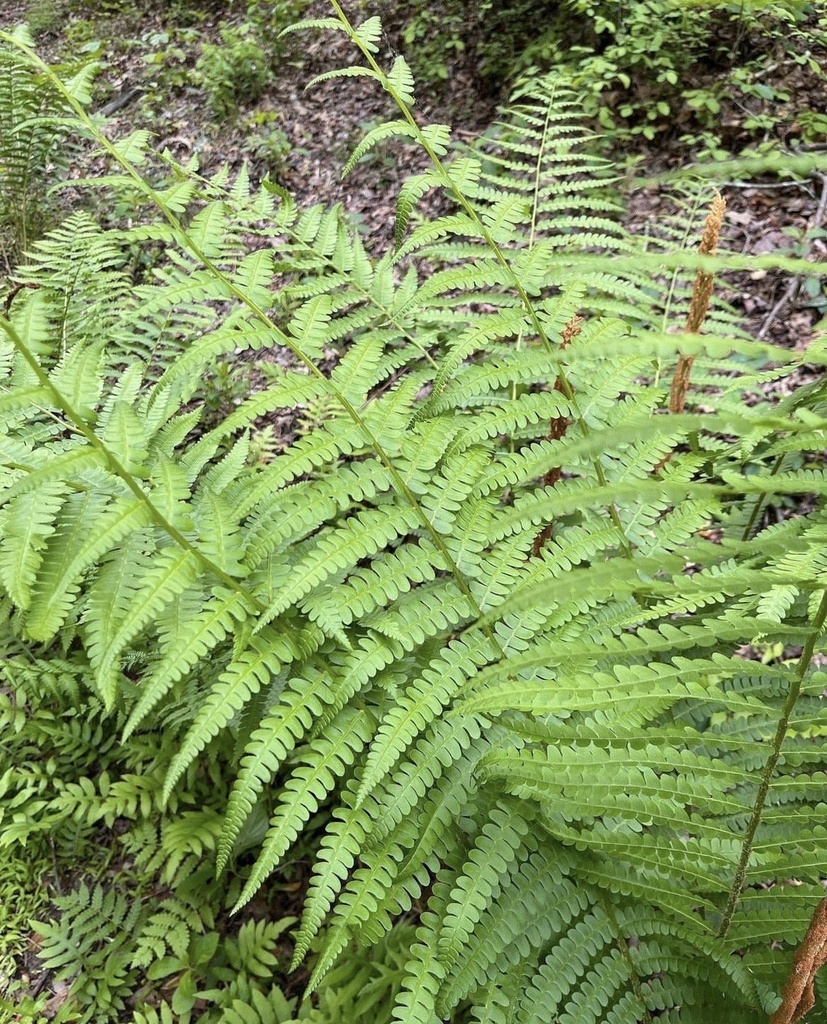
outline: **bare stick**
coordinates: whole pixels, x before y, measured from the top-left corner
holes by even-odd
[[[780,312],[789,302],[793,301],[798,293],[802,280],[801,275],[796,275],[791,280],[786,290],[769,312],[756,336],[758,340],[763,340],[777,319]],[[822,186],[821,194],[818,206],[805,234],[805,239],[809,240],[811,233],[822,226],[827,216],[827,175],[819,173],[815,175],[821,180]]]

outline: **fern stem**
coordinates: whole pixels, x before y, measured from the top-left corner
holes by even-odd
[[[533,191],[531,218],[528,245],[529,250],[533,249],[536,232],[540,192],[541,177],[543,156],[544,156],[548,129],[551,117],[551,102],[549,102],[546,112],[542,136],[535,165],[535,173]],[[517,337],[515,345],[516,350],[520,351],[522,347],[523,330],[521,329]],[[512,401],[517,401],[517,383],[512,385],[511,393]],[[510,449],[513,449],[513,441]]]
[[[473,222],[497,262],[509,277],[543,347],[551,354],[554,350],[531,300],[501,248],[478,214],[476,210],[450,176],[444,164],[421,130],[408,105],[399,97],[379,64],[357,34],[337,0],[329,0],[336,14],[349,37],[358,48],[385,90],[393,99],[418,142],[462,209]],[[590,430],[580,409],[575,392],[566,375],[562,363],[558,361],[558,373],[562,392],[569,403],[585,436],[590,436]],[[627,558],[632,558],[632,549],[615,504],[611,501],[606,506],[612,521],[620,535],[621,546]],[[594,459],[592,465],[600,487],[606,487],[608,482],[599,460]]]
[[[759,514],[763,507],[768,494],[759,493],[756,498],[750,517],[744,529],[742,537],[742,541],[746,541],[750,539]],[[769,473],[770,477],[777,475],[783,463],[785,457],[785,453],[781,453],[776,459]]]
[[[536,233],[538,212],[540,196],[541,174],[552,110],[552,97],[551,95],[547,106],[543,128],[542,137],[535,164],[535,177],[533,191],[532,207],[528,248],[533,248]]]
[[[801,690],[802,683],[813,656],[815,647],[827,619],[827,590],[825,590],[813,621],[812,630],[801,653],[796,670],[796,675],[783,706],[770,751],[762,773],[758,792],[751,816],[745,832],[738,864],[720,926],[717,933],[719,938],[723,938],[730,928],[744,884],[756,832],[760,824],[764,806],[780,756],[790,719]]]
[[[265,606],[260,602],[233,577],[228,574],[190,542],[158,509],[134,477],[123,465],[117,457],[94,432],[86,421],[54,385],[12,323],[4,316],[0,316],[0,328],[6,333],[13,345],[20,353],[37,378],[39,383],[49,394],[71,424],[86,440],[88,444],[102,455],[113,474],[119,478],[146,508],[153,521],[183,549],[192,554],[204,568],[230,589],[240,594],[257,612],[264,612]]]
[[[632,989],[639,1002],[643,1013],[642,1024],[653,1024],[653,1020],[646,1004],[640,979],[630,952],[628,942],[621,930],[612,906],[606,894],[602,893],[600,902],[615,934],[615,943],[628,971]]]

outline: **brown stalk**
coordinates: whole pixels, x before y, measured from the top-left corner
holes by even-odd
[[[6,296],[4,302],[4,313],[8,318],[12,303],[19,292],[26,288],[33,289],[41,288],[39,284],[28,282],[17,282],[11,289]]]
[[[696,274],[690,308],[684,333],[695,334],[699,333],[708,309],[713,290],[713,274],[700,270]],[[699,255],[713,255],[716,250],[727,202],[716,190],[699,247]],[[694,357],[680,354],[670,390],[670,411],[674,413],[683,412]]]
[[[575,315],[565,324],[561,334],[561,341],[560,350],[564,349],[580,333],[582,328],[583,318]],[[564,437],[572,421],[567,416],[551,418],[547,440],[557,440]],[[553,523],[547,523],[538,534],[534,541],[532,552],[534,557],[538,557],[547,540],[551,537],[553,529]],[[543,483],[547,486],[554,486],[562,475],[562,467],[552,467],[543,475]],[[553,388],[560,393],[565,395],[565,386],[558,375]]]
[[[827,896],[816,906],[806,935],[794,956],[789,975],[783,989],[783,1001],[781,1005],[770,1018],[769,1024],[795,1024],[803,1018],[815,1004],[814,982],[817,972],[827,961]]]

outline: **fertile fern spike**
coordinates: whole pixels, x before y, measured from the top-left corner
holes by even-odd
[[[336,210],[299,211],[279,189],[180,172],[168,190],[153,188],[135,165],[149,159],[145,139],[105,140],[66,89],[60,93],[116,165],[108,184],[136,190],[159,215],[134,229],[102,232],[82,217],[43,240],[1,320],[0,575],[6,632],[18,644],[71,643],[101,706],[122,709],[131,743],[163,721],[171,742],[163,787],[155,767],[146,799],[174,801],[177,787],[235,739],[238,771],[219,837],[214,813],[178,822],[227,870],[251,820],[270,820],[261,849],[240,893],[239,907],[264,884],[318,808],[332,806],[297,935],[296,962],[318,941],[315,985],[355,941],[377,942],[400,913],[419,916],[395,1019],[403,1024],[467,1015],[477,1021],[697,1021],[713,1003],[735,1023],[772,1011],[794,948],[821,896],[817,815],[820,797],[823,592],[823,395],[812,390],[773,409],[756,399],[769,361],[776,377],[797,357],[726,333],[678,337],[662,319],[668,286],[652,279],[652,265],[694,267],[693,258],[669,247],[655,257],[621,228],[610,169],[591,156],[568,93],[545,82],[513,101],[496,142],[449,162],[447,128],[417,124],[405,62],[381,69],[377,19],[352,28],[336,5],[335,25],[361,49],[365,72],[396,100],[400,116],[365,144],[417,140],[434,167],[402,191],[396,250],[374,261]],[[234,352],[278,354],[267,387],[205,425],[201,420],[204,375]],[[667,415],[669,378],[679,351],[691,354],[704,414]],[[157,275],[135,293],[119,254],[141,238],[166,247]],[[289,424],[279,453],[252,460],[250,435],[275,415]],[[430,186],[443,188],[456,210],[411,229],[415,200]],[[801,492],[817,496],[810,514],[767,527],[763,510]],[[71,293],[66,275],[76,237],[94,268]],[[746,645],[795,654],[796,664],[740,656]],[[115,795],[107,814],[138,799],[134,785]],[[796,876],[795,898],[773,881]]]

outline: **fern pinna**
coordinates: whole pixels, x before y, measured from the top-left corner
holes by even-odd
[[[827,603],[823,583],[825,394],[818,382],[771,406],[760,388],[802,358],[708,324],[708,334],[672,334],[662,319],[670,288],[651,269],[727,266],[727,259],[670,251],[655,256],[618,227],[607,170],[584,150],[566,96],[542,81],[520,98],[493,148],[452,156],[447,126],[420,126],[412,113],[413,83],[403,57],[381,70],[377,18],[353,28],[334,1],[336,17],[307,25],[347,32],[364,62],[333,74],[370,76],[397,102],[400,118],[370,133],[355,155],[392,136],[414,139],[431,156],[432,170],[404,186],[393,251],[374,259],[338,209],[299,211],[280,187],[177,169],[168,188],[154,189],[137,169],[149,157],[145,133],[111,143],[64,89],[66,104],[117,166],[107,184],[134,190],[162,214],[137,227],[102,232],[83,214],[33,249],[3,326],[1,605],[5,632],[44,652],[53,644],[88,658],[90,684],[129,737],[161,724],[184,731],[163,785],[167,797],[227,731],[235,737],[239,765],[218,846],[218,869],[230,869],[251,817],[268,807],[269,827],[237,905],[252,897],[319,809],[330,807],[296,940],[295,964],[315,947],[314,987],[354,942],[376,943],[400,916],[416,911],[418,926],[394,1014],[403,1024],[425,1024],[454,1017],[482,1022],[710,1021],[716,1011],[746,1022],[775,1009],[789,960],[822,893],[821,790],[824,674],[818,666]],[[267,384],[214,423],[203,421],[202,383],[219,361],[279,352]],[[261,423],[322,402],[329,413],[269,459],[251,459],[251,439]],[[131,287],[112,254],[152,242],[167,255],[150,282]],[[670,375],[679,355],[695,358],[687,412],[668,414]],[[457,208],[439,219],[411,221],[418,197],[441,187]],[[815,495],[809,514],[765,516],[800,494]],[[103,269],[77,287],[62,270],[72,264]],[[826,361],[815,344],[806,362]]]

